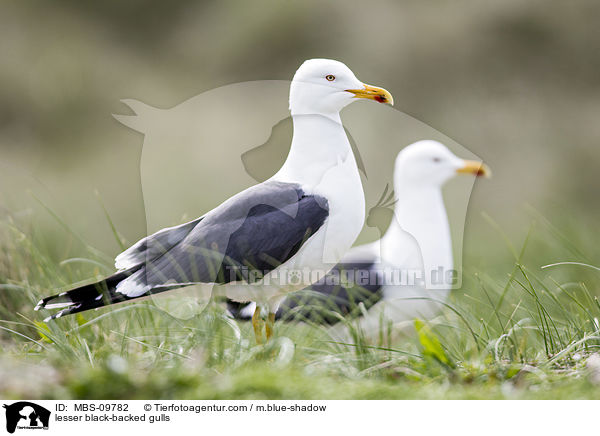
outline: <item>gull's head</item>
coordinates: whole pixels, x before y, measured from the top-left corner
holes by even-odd
[[[290,110],[292,114],[319,114],[331,116],[336,114],[347,105],[358,99],[370,99],[382,103],[393,104],[393,99],[390,93],[385,89],[367,85],[357,79],[353,72],[344,64],[338,61],[326,59],[312,59],[304,62],[296,72],[292,81],[290,89]]]
[[[485,163],[461,159],[455,155],[444,145],[439,142],[431,140],[422,140],[407,146],[398,154],[395,165],[394,178],[396,188],[403,185],[440,187],[447,181],[458,174],[466,174],[489,177],[492,173]]]

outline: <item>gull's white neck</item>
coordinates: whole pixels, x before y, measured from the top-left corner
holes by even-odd
[[[311,185],[317,185],[325,173],[331,168],[346,160],[350,157],[354,159],[348,139],[338,114],[329,115],[311,114],[292,114],[293,124],[293,136],[290,151],[286,160],[282,167],[272,179]]]
[[[413,186],[397,183],[395,189],[396,204],[394,217],[382,240],[382,256],[384,261],[394,264],[394,260],[405,258],[410,247],[416,241],[422,257],[424,273],[429,287],[432,272],[442,268],[444,274],[453,268],[452,246],[449,225],[440,187],[432,186]]]

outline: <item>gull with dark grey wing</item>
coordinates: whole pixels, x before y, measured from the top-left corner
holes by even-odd
[[[255,301],[258,305],[252,317],[257,343],[263,340],[263,316],[267,315],[265,330],[267,339],[272,336],[275,314],[286,295],[307,285],[287,278],[287,274],[307,269],[328,271],[350,247],[360,232],[364,221],[364,196],[357,165],[339,115],[343,108],[357,99],[368,99],[383,103],[392,103],[392,97],[386,90],[361,83],[347,66],[340,62],[326,59],[312,59],[303,63],[294,76],[290,89],[290,107],[294,130],[290,152],[283,166],[273,177],[234,196],[200,218],[182,225],[162,230],[140,241],[118,256],[115,263],[118,272],[102,281],[42,299],[35,309],[61,309],[49,319],[178,289],[190,290],[200,296],[200,301],[207,301],[211,295],[222,295],[239,302]]]

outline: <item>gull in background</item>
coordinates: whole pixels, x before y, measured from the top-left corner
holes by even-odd
[[[267,315],[265,328],[267,340],[272,336],[275,314],[286,295],[307,285],[288,276],[304,269],[328,271],[351,246],[363,226],[365,201],[357,165],[339,115],[343,108],[358,99],[368,99],[383,103],[393,104],[392,95],[384,89],[363,84],[345,64],[334,60],[313,59],[304,62],[297,71],[291,83],[289,101],[294,131],[289,155],[280,170],[272,177],[235,195],[201,217],[179,226],[164,229],[141,240],[116,257],[115,266],[119,271],[104,280],[42,299],[35,309],[62,309],[47,319],[132,300],[168,291],[185,290],[201,295],[204,306],[211,295],[224,296],[236,302],[256,301],[257,305],[252,318],[257,343],[263,341],[263,316]]]
[[[492,173],[484,163],[457,158],[445,145],[433,140],[423,140],[407,146],[397,156],[394,169],[394,212],[390,225],[381,239],[349,250],[340,261],[325,277],[305,290],[289,295],[283,302],[277,314],[277,318],[314,321],[335,324],[348,314],[361,316],[359,324],[364,333],[371,335],[377,331],[383,320],[396,324],[412,320],[417,317],[430,318],[439,310],[447,297],[453,281],[453,259],[450,229],[442,194],[442,186],[457,174],[468,174],[478,176],[488,176]],[[254,304],[243,305],[228,301],[228,309],[237,318],[246,319],[254,309]],[[347,339],[338,325],[329,330],[334,337]],[[379,203],[388,203],[391,197],[386,198],[387,188]]]

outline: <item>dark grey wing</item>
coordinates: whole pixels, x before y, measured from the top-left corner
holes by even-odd
[[[376,263],[372,262],[362,263],[341,263],[337,265],[322,279],[308,288],[289,295],[281,305],[277,315],[282,319],[307,320],[320,323],[335,324],[340,320],[340,316],[358,316],[362,312],[359,306],[361,302],[367,310],[383,298],[382,289],[382,277]]]
[[[156,258],[168,251],[183,240],[202,219],[202,217],[189,222],[173,227],[163,229],[147,237],[142,239],[116,257],[114,266],[118,269],[129,269],[140,265],[148,261]]]
[[[276,315],[277,319],[282,319],[286,321],[310,321],[318,323],[335,324],[340,320],[340,316],[358,316],[361,312],[359,305],[364,304],[366,311],[383,298],[382,287],[382,276],[374,261],[359,262],[338,264],[323,278],[309,287],[302,290],[289,294],[282,303]],[[251,314],[248,310],[244,310],[248,303],[240,303],[228,300],[227,309],[237,319],[249,319]]]
[[[197,283],[228,283],[234,281],[253,281],[290,259],[312,235],[322,227],[328,216],[328,203],[324,197],[305,194],[300,185],[270,181],[250,188],[235,196],[204,216],[181,242],[156,259],[149,260],[144,267],[135,273],[116,289],[130,296],[138,296],[155,289],[170,288]]]

